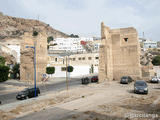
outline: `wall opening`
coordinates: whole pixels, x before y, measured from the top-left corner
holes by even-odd
[[[128,42],[128,38],[124,38],[124,41],[127,42]]]

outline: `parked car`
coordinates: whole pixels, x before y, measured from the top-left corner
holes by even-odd
[[[139,80],[135,82],[134,85],[134,93],[139,93],[148,94],[148,87],[147,83],[143,80]]]
[[[158,77],[154,77],[149,81],[152,83],[159,83],[160,82],[160,78]]]
[[[131,77],[129,76],[123,76],[121,79],[120,83],[123,84],[127,84],[133,81]]]
[[[89,84],[89,78],[87,77],[85,77],[81,79],[82,84]]]
[[[18,99],[22,99],[20,100],[25,99],[35,97],[35,88],[27,88],[17,94],[16,98]],[[36,91],[36,95],[37,97],[39,93],[40,95],[40,90],[37,86]]]
[[[91,78],[91,82],[98,82],[98,76],[94,76]]]

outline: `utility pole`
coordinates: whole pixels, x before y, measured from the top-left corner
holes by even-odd
[[[67,92],[68,90],[68,68],[67,70],[68,66],[68,62],[67,57],[66,55],[66,82]]]
[[[35,98],[36,96],[36,41],[34,44],[34,82],[35,94]]]
[[[34,46],[26,46],[26,48],[30,48],[34,49],[34,81],[35,95],[36,98],[36,42],[34,42]]]
[[[145,36],[144,31],[143,33],[143,39]]]

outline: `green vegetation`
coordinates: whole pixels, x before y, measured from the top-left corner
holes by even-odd
[[[0,82],[2,82],[8,80],[9,71],[9,67],[1,65],[0,66]]]
[[[72,34],[68,37],[76,38],[80,38],[78,37],[80,36]]]
[[[49,36],[47,39],[47,43],[49,43],[54,40],[53,36]]]
[[[37,31],[33,31],[33,36],[37,36],[38,34],[38,32]]]
[[[72,66],[68,66],[67,69],[68,72],[73,72],[73,68],[74,69]]]
[[[0,82],[2,82],[8,80],[9,71],[9,67],[5,66],[5,58],[1,56],[0,57]]]
[[[46,69],[46,73],[49,74],[54,74],[55,72],[55,67],[47,67]]]
[[[49,49],[49,45],[47,45],[47,51]]]
[[[94,73],[94,67],[92,63],[90,70],[89,68],[89,70],[90,74]]]
[[[20,79],[20,64],[18,64],[16,63],[12,69],[13,79]],[[18,76],[17,77],[17,75],[18,75]]]
[[[0,56],[0,65],[4,66],[5,65],[5,61],[6,62],[4,57]]]
[[[160,55],[157,55],[157,56],[153,58],[152,63],[153,65],[158,66],[160,65]]]

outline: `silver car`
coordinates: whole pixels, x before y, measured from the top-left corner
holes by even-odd
[[[160,78],[158,77],[154,77],[149,81],[152,83],[159,83],[160,82]]]

